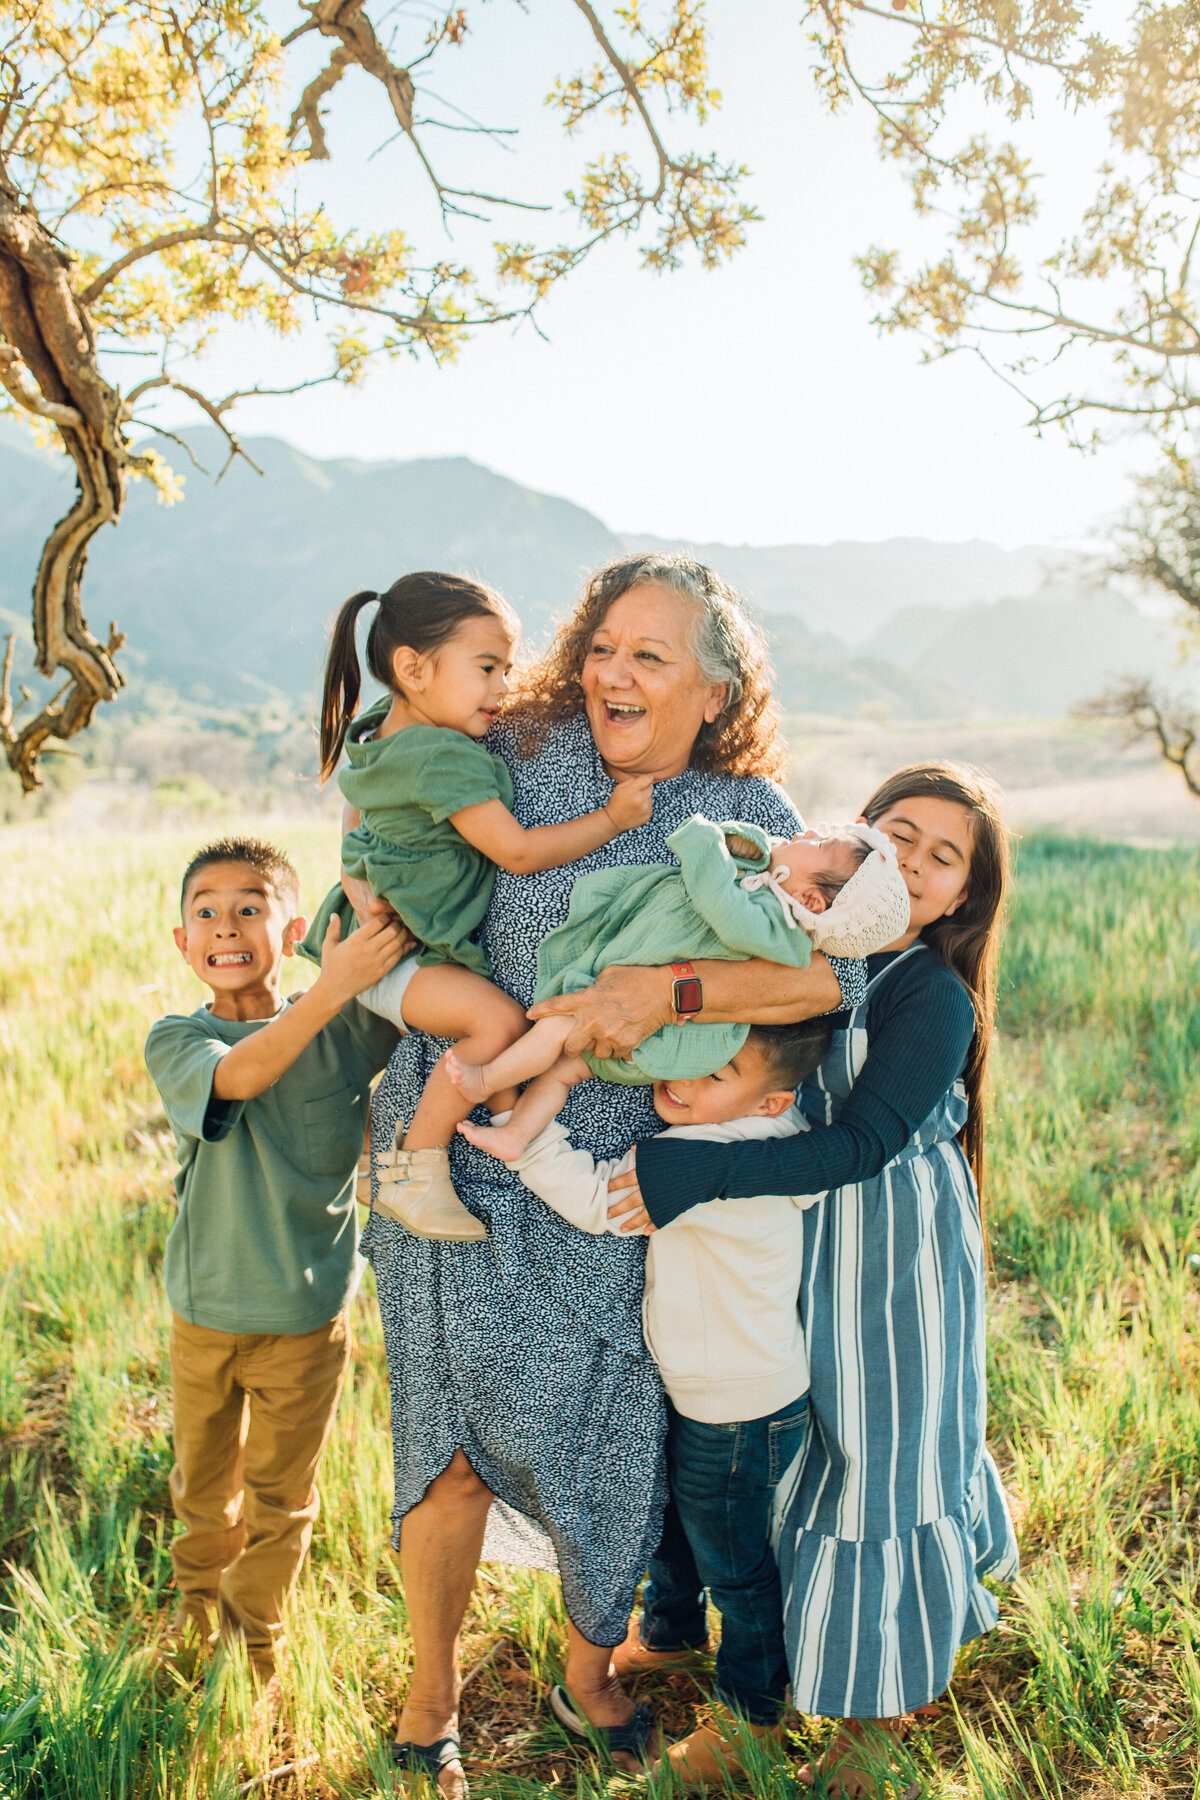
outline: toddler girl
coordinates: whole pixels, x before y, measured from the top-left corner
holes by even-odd
[[[740,959],[757,957],[796,968],[807,966],[814,946],[830,956],[863,957],[893,941],[909,923],[909,897],[890,838],[862,823],[820,827],[784,841],[740,821],[717,824],[696,815],[667,839],[680,865],[613,868],[583,876],[573,888],[566,922],[544,939],[538,951],[538,1000],[587,988],[610,965],[661,963],[680,958]],[[560,1052],[575,1023],[570,1015],[545,1018],[489,1064],[470,1064],[464,1044],[446,1056],[448,1075],[472,1106],[533,1078],[504,1127],[458,1126],[464,1137],[503,1160],[517,1160],[535,1136],[561,1109],[572,1086],[591,1075],[635,1085],[701,1078],[721,1069],[740,1052],[750,1028],[744,1024],[702,1024],[685,1018],[647,1037],[627,1060],[565,1057]]]
[[[461,576],[427,572],[406,575],[382,595],[363,590],[344,602],[333,628],[323,690],[320,742],[322,780],[333,772],[345,744],[350,765],[338,778],[344,797],[359,816],[342,841],[342,868],[390,905],[417,938],[419,949],[360,999],[399,1027],[457,1040],[467,1061],[489,1063],[528,1029],[522,1008],[490,982],[490,963],[472,936],[488,909],[496,864],[516,874],[544,870],[573,862],[650,817],[653,785],[641,777],[618,783],[604,808],[561,824],[524,829],[511,813],[513,791],[508,769],[479,742],[499,715],[521,627],[500,595]],[[487,1231],[459,1200],[451,1184],[446,1145],[472,1105],[438,1065],[428,1081],[402,1144],[385,1159],[401,1179],[389,1181],[387,1212],[418,1237],[481,1240]],[[390,694],[355,720],[362,685],[354,632],[362,608],[377,603],[366,646],[367,667]],[[318,962],[330,920],[337,915],[342,933],[354,927],[354,912],[339,885],[325,900],[301,950]]]

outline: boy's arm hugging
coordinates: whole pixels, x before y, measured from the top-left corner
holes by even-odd
[[[363,925],[342,942],[338,918],[331,919],[323,946],[321,970],[316,982],[263,1027],[229,1049],[221,1058],[213,1077],[213,1096],[220,1100],[248,1100],[271,1087],[348,1002],[387,973],[402,957],[410,938],[402,925],[385,905],[375,902]]]

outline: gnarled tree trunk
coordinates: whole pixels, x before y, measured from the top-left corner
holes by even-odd
[[[19,729],[7,680],[0,695],[0,738],[9,763],[27,792],[40,785],[37,758],[47,738],[68,739],[88,725],[99,702],[114,697],[124,681],[112,658],[124,639],[113,626],[104,645],[90,633],[80,605],[80,588],[91,539],[100,527],[117,519],[123,502],[129,454],[121,428],[121,396],[100,376],[92,327],[70,287],[69,262],[51,235],[0,172],[0,379],[24,408],[54,422],[76,467],[76,501],[46,541],[34,585],[34,626],[37,669],[48,678],[63,669],[68,679],[57,695]]]

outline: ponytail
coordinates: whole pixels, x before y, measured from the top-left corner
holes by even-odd
[[[325,781],[336,767],[350,723],[357,711],[361,689],[361,675],[356,646],[356,625],[362,607],[376,601],[379,609],[371,625],[366,644],[366,664],[373,679],[394,694],[398,692],[393,665],[396,649],[410,648],[421,657],[433,653],[452,638],[468,618],[492,616],[501,619],[516,640],[521,630],[515,612],[498,592],[462,576],[426,571],[404,576],[381,594],[363,589],[342,604],[332,628],[323,688],[320,731],[321,781]]]
[[[380,596],[372,590],[362,590],[344,602],[338,613],[331,632],[322,696],[319,745],[321,758],[320,779],[322,784],[333,771],[339,759],[349,725],[356,713],[361,689],[361,675],[356,646],[356,627],[358,614],[365,605],[379,600]]]

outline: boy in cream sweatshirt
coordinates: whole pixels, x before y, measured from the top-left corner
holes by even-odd
[[[626,1670],[664,1666],[707,1641],[705,1588],[723,1617],[714,1695],[756,1738],[777,1736],[788,1682],[779,1576],[770,1540],[773,1489],[805,1444],[808,1430],[808,1364],[798,1308],[802,1250],[798,1213],[818,1196],[774,1196],[697,1205],[648,1239],[643,1316],[645,1339],[661,1370],[669,1416],[667,1452],[671,1492],[660,1547],[650,1567],[641,1623]],[[796,1086],[826,1055],[832,1037],[827,1020],[784,1027],[752,1028],[741,1052],[707,1078],[654,1083],[654,1107],[672,1135],[722,1141],[789,1135],[808,1126],[794,1104]],[[635,1153],[601,1164],[570,1145],[565,1128],[553,1121],[514,1163],[525,1185],[568,1221],[589,1232],[620,1231],[620,1222],[609,1219],[609,1180],[633,1168]],[[736,1736],[717,1717],[669,1749],[667,1757],[687,1786],[713,1780],[736,1765]]]

